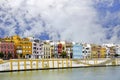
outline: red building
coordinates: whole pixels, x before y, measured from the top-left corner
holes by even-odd
[[[58,45],[58,54],[60,55],[62,52],[62,44],[60,42]]]
[[[9,42],[1,41],[0,44],[0,52],[4,54],[4,58],[8,59],[8,56],[10,58],[14,58],[15,57],[15,53],[14,44],[13,42]]]

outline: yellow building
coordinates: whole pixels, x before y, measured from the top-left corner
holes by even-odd
[[[106,56],[106,48],[102,47],[100,50],[101,55],[100,56],[101,58],[105,58]]]
[[[92,44],[92,48],[91,55],[92,58],[105,58],[106,56],[106,48],[103,47],[99,45]]]
[[[14,42],[15,44],[15,52],[18,56],[20,58],[30,58],[30,57],[32,53],[32,42],[30,42],[28,38],[21,38],[17,35],[13,36],[4,38],[4,40],[10,42]]]
[[[68,58],[72,58],[73,50],[72,51],[73,46],[72,42],[65,42],[66,52]]]

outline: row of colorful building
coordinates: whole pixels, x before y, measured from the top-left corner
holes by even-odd
[[[22,38],[17,35],[14,35],[16,36],[12,36],[3,38],[0,39],[0,54],[4,54],[4,56],[2,56],[0,55],[1,58],[7,59],[9,55],[11,55],[10,58],[31,58],[35,59],[46,58],[75,58],[79,59],[88,58],[88,59],[95,58],[101,58],[112,57],[116,55],[116,54],[119,55],[120,53],[120,45],[116,44],[117,45],[113,44],[104,44],[100,45],[94,44],[80,43],[64,41],[58,41],[44,40],[40,40],[36,38],[30,37],[26,38]]]

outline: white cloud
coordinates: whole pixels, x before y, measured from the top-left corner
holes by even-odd
[[[93,0],[5,0],[7,1],[2,0],[0,2],[3,8],[7,7],[9,8],[13,8],[9,11],[7,12],[10,12],[5,14],[9,15],[6,17],[12,16],[16,18],[19,25],[20,26],[19,29],[21,31],[20,35],[26,36],[35,35],[40,35],[42,32],[47,31],[47,32],[51,38],[54,38],[64,40],[69,40],[82,42],[97,43],[101,43],[105,41],[106,41],[105,38],[106,30],[99,24],[97,24],[98,18],[97,12],[93,6],[95,4]],[[10,33],[10,35],[15,34],[16,28],[14,27],[13,26],[18,23],[15,22],[11,22],[14,24],[8,28],[7,28],[6,32]],[[25,23],[24,19],[25,19],[29,21],[33,21],[28,24]],[[47,23],[45,27],[42,26],[43,22]],[[30,30],[27,30],[27,28],[29,25]],[[11,29],[12,27],[12,31],[8,31]],[[60,39],[58,35],[58,33],[60,35]],[[0,25],[2,27],[5,25]],[[2,3],[5,3],[3,6]],[[13,5],[14,4],[16,5]],[[5,5],[7,6],[4,6]]]
[[[118,26],[114,26],[114,28],[112,28],[112,32],[111,36],[112,34],[111,38],[107,41],[106,42],[110,43],[108,42],[120,43],[120,39],[119,41],[120,37],[120,25],[116,25]],[[109,29],[110,29],[110,28],[109,27]]]

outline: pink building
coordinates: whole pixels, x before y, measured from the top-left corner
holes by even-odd
[[[6,58],[7,59],[10,53],[12,59],[13,58],[15,57],[15,52],[14,43],[13,42],[9,42],[1,41],[0,44],[0,52],[4,54],[4,58]]]

